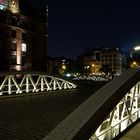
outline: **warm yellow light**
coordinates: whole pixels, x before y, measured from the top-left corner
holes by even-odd
[[[16,65],[15,68],[15,70],[20,71],[21,70],[21,66],[20,65]]]
[[[94,63],[93,65],[92,63],[92,67],[95,67]]]
[[[135,68],[138,67],[138,63],[135,61],[134,60],[131,64],[131,67]]]
[[[9,7],[10,11],[13,13],[18,13],[19,11],[19,7],[18,3],[14,0],[10,2]]]
[[[134,65],[138,64],[134,61],[133,64]]]
[[[65,71],[66,67],[65,64],[64,66],[63,64],[62,69],[64,69]]]
[[[15,7],[15,1],[12,1],[12,5],[10,6]]]

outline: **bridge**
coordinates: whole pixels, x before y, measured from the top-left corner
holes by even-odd
[[[46,140],[84,140],[88,139],[93,140],[110,140],[114,138],[121,133],[129,126],[134,123],[134,122],[140,118],[140,98],[139,100],[140,94],[140,69],[129,69],[120,76],[116,78],[104,86],[100,89],[83,103],[54,129],[43,139]]]
[[[61,78],[52,76],[45,73],[33,72],[22,72],[18,71],[16,72],[8,72],[0,73],[0,80],[1,84],[0,87],[0,95],[13,94],[31,93],[34,93],[47,91],[56,90],[69,89],[76,88],[76,85],[68,81]]]
[[[97,83],[93,89],[93,83],[88,84],[88,86],[81,89],[75,89],[75,85],[68,81],[54,77],[47,79],[47,85],[43,79],[43,83],[42,88],[45,92],[41,92],[41,87],[38,81],[40,81],[41,77],[49,77],[44,74],[38,73],[22,73],[22,78],[19,73],[13,73],[9,74],[5,73],[1,74],[1,80],[3,84],[1,84],[1,90],[2,95],[5,95],[6,93],[15,94],[14,97],[17,97],[27,91],[27,95],[29,95],[32,90],[33,94],[39,91],[42,94],[34,96],[27,96],[21,98],[5,98],[9,96],[5,96],[0,96],[0,105],[1,109],[0,112],[1,116],[0,127],[0,136],[2,140],[8,139],[33,140],[31,139],[44,140],[72,140],[87,140],[85,139],[94,140],[110,140],[114,138],[124,131],[128,127],[139,119],[140,115],[139,106],[140,108],[139,91],[140,82],[139,84],[140,76],[140,69],[130,69],[122,74],[120,77],[114,79],[98,90],[97,89],[98,84]],[[67,88],[67,90],[62,90],[65,86],[59,90],[60,85],[68,85],[61,83],[68,82],[74,89]],[[51,90],[49,94],[45,94],[49,91],[45,89],[53,89],[52,87],[57,87],[55,91]],[[54,83],[56,85],[51,86],[51,79],[58,79]],[[58,82],[59,79],[62,82]],[[96,86],[96,90],[94,89]]]

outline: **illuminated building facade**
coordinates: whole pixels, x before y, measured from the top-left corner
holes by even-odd
[[[46,58],[47,38],[47,15],[46,13],[39,16],[36,15],[36,11],[33,11],[33,9],[30,9],[30,11],[24,15],[24,11],[22,14],[22,9],[19,8],[20,6],[19,0],[0,0],[0,70],[45,70],[46,64]],[[35,13],[33,14],[37,16],[35,17],[31,16],[31,13]],[[45,17],[41,16],[44,15]]]
[[[119,48],[111,48],[113,49],[108,48],[104,48],[101,52],[101,65],[105,65],[106,64],[110,67],[112,72],[115,74],[120,75],[122,73],[123,69],[124,55],[125,54],[121,51],[120,50]]]
[[[101,68],[106,65],[109,67],[110,71],[117,75],[120,75],[122,73],[123,69],[123,64],[125,57],[124,53],[118,48],[108,48],[102,47],[104,48],[96,48],[86,49],[84,54],[80,59],[79,64],[83,65],[82,68],[83,66],[83,71],[87,72],[85,73],[94,74],[101,74]]]

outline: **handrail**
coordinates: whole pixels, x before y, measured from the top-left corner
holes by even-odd
[[[134,115],[138,116],[137,117],[137,119],[139,119],[138,114],[140,113],[140,109],[132,114],[131,115],[131,116],[129,116],[122,120],[118,123],[116,125],[112,126],[106,130],[101,134],[96,136],[96,137],[88,139],[91,140],[99,140],[100,138],[101,137],[108,133],[110,135],[108,137],[111,139],[115,138],[111,135],[112,130],[113,132],[115,128],[123,123],[123,122],[128,120],[131,119],[132,116]],[[122,132],[124,132],[119,129],[119,133],[118,134]],[[134,123],[136,121],[135,119]],[[109,140],[109,139],[108,138],[108,140]]]
[[[64,78],[52,76],[42,72],[4,72],[2,73],[1,71],[0,76],[0,95],[14,94],[29,93],[44,92],[48,91],[55,90],[69,89],[76,88],[76,84],[75,84],[70,81],[64,79]]]

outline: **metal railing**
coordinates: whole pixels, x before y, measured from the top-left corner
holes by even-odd
[[[136,117],[136,120],[133,121],[135,122],[135,121],[140,118],[139,116],[140,112],[140,110],[138,110],[138,111],[132,114],[131,117],[128,117],[121,121],[117,124],[113,126],[112,126],[109,128],[105,130],[100,135],[96,136],[95,135],[90,138],[89,140],[105,140],[103,139],[107,140],[111,140],[117,136],[124,131],[127,127],[131,125],[132,124],[128,124],[126,128],[124,126],[124,130],[119,129],[120,127],[121,126],[125,124],[126,122],[134,117]]]
[[[130,69],[128,70],[118,77],[114,79],[108,83],[91,96],[75,110],[64,120],[51,131],[43,140],[63,140],[61,139],[70,140],[88,140],[86,139],[93,140],[111,140],[117,136],[118,134],[122,132],[129,126],[133,123],[140,118],[140,68],[136,69]]]
[[[138,82],[125,96],[117,105],[112,111],[106,119],[98,128],[91,138],[89,139],[92,140],[111,140],[121,133],[128,127],[138,119],[140,118],[140,82]]]
[[[55,90],[69,89],[76,88],[76,85],[68,81],[61,78],[53,77],[55,76],[50,76],[42,74],[32,73],[16,73],[10,74],[6,73],[3,75],[4,74],[0,74],[0,95],[13,94],[29,93],[40,92]]]

